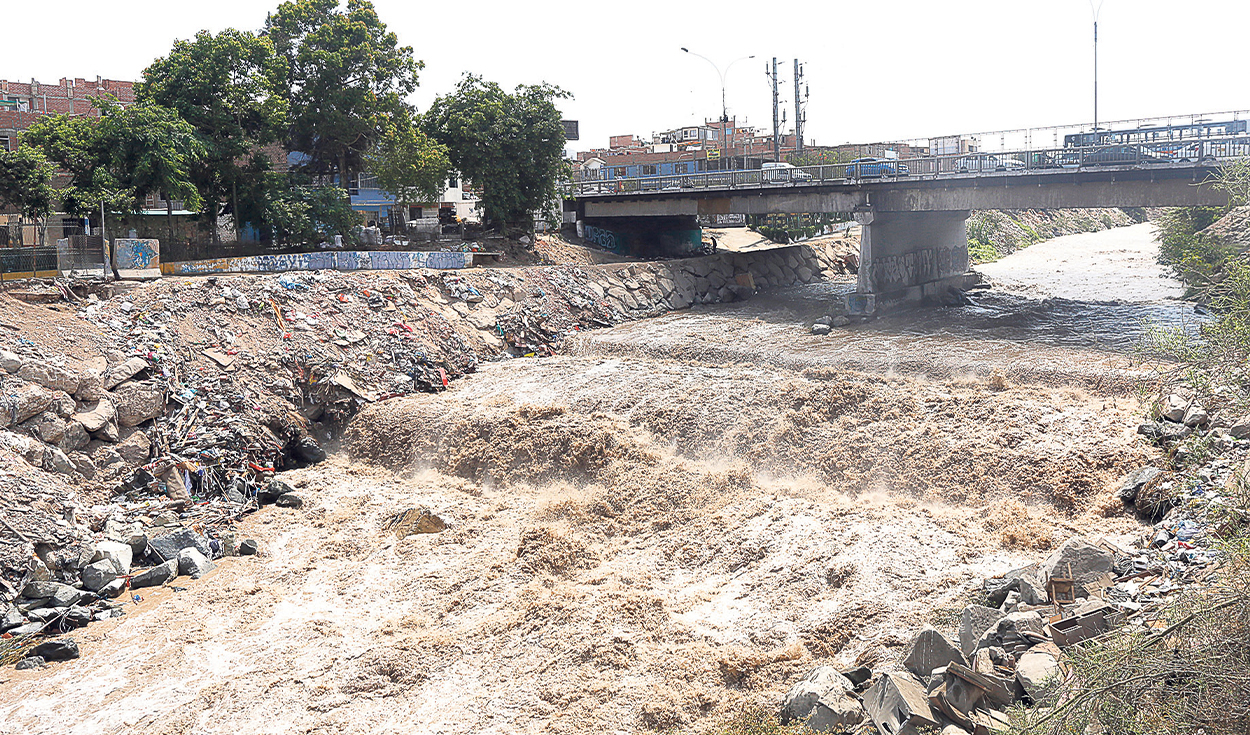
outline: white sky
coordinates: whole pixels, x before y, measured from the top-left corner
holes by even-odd
[[[806,138],[826,145],[1085,122],[1092,120],[1092,14],[1089,0],[844,0],[768,2],[650,1],[604,3],[528,0],[439,3],[375,0],[380,16],[427,65],[412,101],[422,110],[436,94],[450,92],[463,71],[472,71],[505,85],[551,81],[576,95],[562,106],[566,117],[581,120],[582,141],[569,146],[577,150],[606,145],[609,134],[649,134],[720,114],[720,83],[710,64],[680,51],[682,45],[723,64],[751,53],[757,58],[736,63],[727,79],[729,113],[771,131],[771,95],[764,73],[765,62],[776,54],[784,78],[792,75],[792,58],[803,60],[811,93]],[[1250,86],[1245,82],[1250,5],[1243,0],[1104,0],[1099,22],[1099,120],[1250,108]],[[278,0],[212,0],[208,2],[133,0],[68,0],[45,3],[4,0],[0,79],[55,81],[61,77],[138,79],[143,68],[178,40],[203,29],[258,29]],[[793,119],[793,89],[788,82],[780,91]]]

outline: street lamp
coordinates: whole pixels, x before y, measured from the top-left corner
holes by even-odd
[[[1095,142],[1098,142],[1098,55],[1097,49],[1098,41],[1098,19],[1100,15],[1101,8],[1106,0],[1099,0],[1096,7],[1093,0],[1089,0],[1091,11],[1093,18],[1093,48],[1094,80],[1094,136]]]
[[[720,141],[720,146],[723,151],[726,143],[726,125],[728,120],[726,98],[726,79],[728,72],[737,61],[756,58],[754,55],[745,56],[734,60],[729,63],[722,72],[719,66],[710,59],[695,52],[690,51],[687,47],[681,47],[682,51],[707,61],[716,71],[720,80],[722,92],[721,140]],[[724,166],[724,159],[720,165]]]

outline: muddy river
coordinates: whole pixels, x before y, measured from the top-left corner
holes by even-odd
[[[734,305],[704,307],[585,334],[572,355],[491,363],[443,393],[372,404],[351,422],[342,453],[321,465],[284,474],[306,501],[302,510],[268,508],[244,520],[240,533],[260,540],[263,554],[224,560],[211,575],[183,587],[148,590],[125,616],[75,632],[84,656],[44,670],[0,671],[0,733],[475,733],[696,732],[751,705],[774,711],[783,693],[817,664],[890,666],[919,625],[951,629],[982,578],[1035,560],[1074,533],[1124,540],[1141,528],[1113,499],[1118,478],[1152,456],[1133,431],[1138,409],[1130,391],[1135,344],[1150,321],[1181,324],[1193,318],[1154,262],[1148,225],[1044,242],[982,269],[996,283],[964,307],[920,309],[812,336],[810,324],[850,282],[794,288]],[[385,525],[398,512],[423,505],[447,521],[442,533],[397,538]]]

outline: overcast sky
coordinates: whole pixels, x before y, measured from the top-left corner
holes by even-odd
[[[793,120],[792,58],[804,61],[810,96],[806,137],[820,144],[876,141],[1092,121],[1092,14],[1089,0],[896,0],[753,2],[571,2],[543,1],[439,3],[374,0],[381,17],[427,66],[412,101],[423,110],[434,96],[450,91],[467,70],[507,85],[548,81],[575,94],[562,111],[582,124],[579,150],[606,145],[609,134],[644,135],[720,115],[720,81],[711,65],[680,50],[683,45],[724,65],[746,55],[727,75],[728,110],[758,128],[771,130],[771,94],[764,68],[773,55],[779,58],[788,122]],[[1246,37],[1250,7],[1244,0],[1104,0],[1099,23],[1099,119],[1108,120],[1249,108]],[[277,0],[216,0],[192,3],[127,0],[69,0],[46,3],[5,0],[0,79],[55,81],[62,77],[134,79],[176,39],[188,38],[201,29],[259,29]]]

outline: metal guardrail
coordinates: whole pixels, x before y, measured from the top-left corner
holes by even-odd
[[[608,179],[594,179],[566,182],[563,186],[564,194],[575,197],[612,196],[635,194],[678,193],[686,191],[710,189],[727,190],[825,184],[854,184],[874,181],[999,176],[1035,171],[1092,170],[1113,166],[1142,168],[1215,164],[1221,160],[1250,157],[1250,136],[1182,140],[1137,144],[1117,144],[992,153],[973,153],[900,159],[873,159],[841,164],[801,167],[740,170]]]

